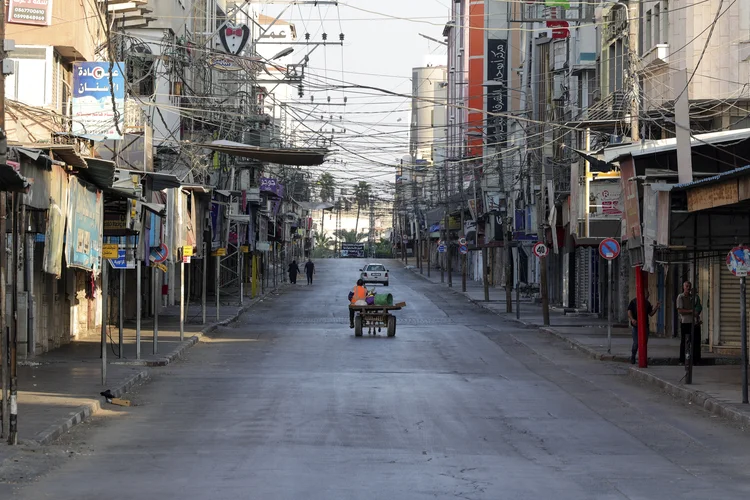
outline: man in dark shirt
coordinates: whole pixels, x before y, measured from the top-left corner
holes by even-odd
[[[306,273],[308,286],[309,285],[311,285],[313,281],[313,276],[315,272],[315,268],[314,263],[312,263],[311,259],[308,259],[308,260],[304,267]]]
[[[637,299],[634,298],[630,303],[628,307],[628,317],[632,330],[632,337],[633,341],[631,359],[631,364],[635,364],[635,361],[638,348],[638,340]],[[645,309],[647,314],[646,323],[646,340],[648,339],[649,331],[649,318],[653,316],[659,309],[661,305],[660,302],[657,302],[655,309],[648,300],[650,291],[646,290],[645,295]]]

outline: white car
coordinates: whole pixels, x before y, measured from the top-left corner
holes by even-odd
[[[364,282],[365,284],[370,283],[381,283],[385,286],[388,286],[389,282],[389,272],[384,265],[377,263],[370,263],[362,268],[361,271],[360,277]]]

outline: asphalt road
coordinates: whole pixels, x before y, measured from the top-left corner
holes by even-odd
[[[107,412],[76,428],[57,445],[25,456],[31,470],[13,486],[13,497],[25,499],[278,499],[574,499],[740,499],[750,495],[750,441],[744,431],[651,389],[637,385],[624,375],[623,366],[585,359],[545,335],[507,323],[448,290],[431,284],[391,261],[391,294],[409,305],[398,313],[398,335],[355,338],[348,326],[346,296],[363,262],[356,260],[319,260],[315,283],[308,287],[303,281],[255,307],[235,324],[190,350],[186,359],[157,372],[152,381],[129,396],[138,406]]]

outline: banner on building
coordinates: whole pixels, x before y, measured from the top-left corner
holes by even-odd
[[[361,258],[365,257],[365,243],[341,243],[341,257],[356,257]]]
[[[82,136],[96,141],[111,140],[122,140],[125,120],[125,75],[123,62],[76,62],[73,66],[72,111],[72,132],[76,135]]]
[[[52,10],[52,0],[9,0],[8,7],[8,23],[19,24],[25,24],[43,26],[48,26],[51,24]]]
[[[651,186],[644,186],[643,209],[644,220],[643,229],[644,258],[643,265],[643,270],[650,273],[654,273],[654,246],[656,242],[658,221],[658,193],[654,191]]]
[[[62,271],[62,256],[64,252],[64,242],[66,222],[68,213],[69,177],[62,167],[52,164],[50,174],[50,190],[48,220],[45,236],[45,241],[43,255],[43,271],[60,278]]]
[[[72,176],[69,183],[69,197],[65,243],[65,254],[68,267],[83,269],[98,274],[101,264],[102,235],[103,221],[103,205],[102,192],[81,182],[77,177]]]
[[[641,225],[639,201],[638,184],[635,173],[635,168],[632,156],[620,162],[621,182],[624,200],[625,231],[622,236],[624,240],[629,240],[628,248],[635,248],[641,246]]]
[[[488,81],[486,102],[487,118],[487,144],[502,148],[507,146],[507,117],[490,115],[489,113],[506,113],[508,109],[508,66],[507,39],[487,39],[487,45],[488,54],[487,59],[487,77]]]

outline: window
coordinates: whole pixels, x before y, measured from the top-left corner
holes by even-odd
[[[369,265],[367,269],[367,271],[379,271],[383,272],[386,271],[385,267],[382,265]]]
[[[654,44],[658,44],[665,43],[661,38],[660,12],[660,4],[655,4],[653,11],[653,32],[654,30],[653,40]]]
[[[652,10],[647,10],[645,19],[644,40],[644,51],[646,51],[652,47]]]
[[[6,78],[6,98],[16,100],[31,106],[44,106],[48,104],[47,85],[48,69],[46,48],[30,47],[17,47],[12,54],[14,73]]]

